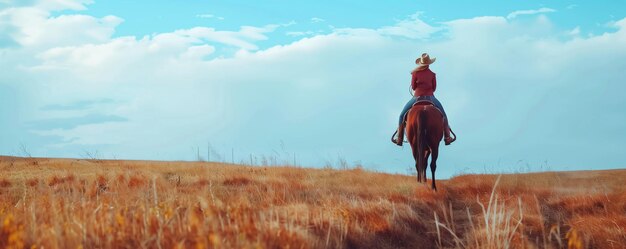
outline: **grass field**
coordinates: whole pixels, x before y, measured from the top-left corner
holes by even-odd
[[[425,185],[416,183],[415,177],[370,172],[362,169],[343,170],[288,167],[255,167],[214,163],[86,160],[0,157],[0,248],[554,248],[626,248],[626,170],[564,172],[505,175],[464,175],[438,182],[439,192],[433,192]]]

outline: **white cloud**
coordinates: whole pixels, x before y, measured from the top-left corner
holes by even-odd
[[[200,14],[196,15],[197,18],[208,19],[213,19],[224,20],[224,17],[218,16],[216,16],[212,14]]]
[[[314,17],[310,19],[311,23],[316,23],[325,22],[325,20],[321,18],[315,17]]]
[[[433,34],[440,30],[438,27],[434,27],[419,19],[419,13],[411,15],[407,20],[402,20],[391,26],[387,26],[376,29],[354,28],[348,28],[334,29],[335,32],[340,33],[356,35],[373,35],[394,36],[403,37],[411,39],[424,39],[429,37]]]
[[[211,54],[215,52],[215,47],[213,46],[208,45],[204,44],[206,45],[192,46],[187,48],[187,52],[186,50],[181,56],[188,59],[195,59],[200,60]]]
[[[576,36],[580,35],[580,27],[578,26],[576,27],[570,31],[567,33],[572,36]]]
[[[536,14],[545,13],[555,12],[556,10],[550,8],[546,8],[544,7],[539,9],[533,10],[522,10],[514,11],[508,14],[506,18],[508,19],[512,19],[518,17],[516,16],[525,15],[532,15]]]
[[[258,46],[253,42],[269,39],[265,34],[273,31],[280,25],[269,25],[262,27],[242,26],[239,31],[218,31],[212,28],[199,27],[143,37],[139,39],[135,37],[121,37],[112,39],[105,43],[57,47],[43,51],[38,56],[43,62],[32,69],[39,70],[72,69],[74,71],[80,71],[91,80],[97,80],[101,78],[116,77],[129,67],[151,68],[142,63],[149,60],[149,65],[165,60],[177,60],[200,59],[212,54],[216,51],[215,46],[209,44],[214,43],[230,46],[244,50],[257,50]]]
[[[284,33],[288,36],[296,37],[303,36],[310,36],[319,34],[323,34],[326,32],[319,30],[317,31],[291,31]]]
[[[284,33],[289,36],[302,36],[312,34],[314,33],[310,31],[305,32],[299,31],[292,31]]]
[[[11,32],[7,35],[14,41],[22,46],[39,47],[50,47],[74,45],[89,43],[98,43],[108,41],[114,32],[116,26],[121,23],[124,19],[111,15],[100,18],[87,15],[70,15],[50,16],[50,10],[45,8],[31,7],[18,7],[0,11],[0,20],[5,20],[0,23],[0,28],[5,27],[10,27]],[[60,3],[66,4],[68,8],[77,6],[70,5],[71,1],[61,1]]]
[[[87,5],[92,4],[94,0],[36,0],[35,7],[40,8],[50,11],[61,10],[68,10],[66,9],[75,10],[85,10]]]

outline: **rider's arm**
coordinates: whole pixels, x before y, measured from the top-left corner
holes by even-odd
[[[417,78],[415,73],[412,73],[411,88],[413,90],[415,90],[417,86]]]
[[[433,75],[432,87],[433,91],[433,93],[436,89],[437,84],[436,83],[436,75]]]

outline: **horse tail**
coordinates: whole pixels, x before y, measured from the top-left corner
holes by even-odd
[[[426,162],[424,162],[425,158],[424,157],[424,150],[426,145],[425,140],[426,142],[426,109],[424,106],[418,113],[418,124],[415,139],[416,139],[415,144],[417,144],[418,158],[418,166],[419,170],[418,174],[423,174],[425,176],[426,167],[422,168]],[[424,181],[426,182],[426,178],[424,177]]]
[[[426,114],[426,106],[424,106],[421,114],[419,117],[419,122],[420,134],[422,135],[420,141],[425,143],[426,125],[427,125]]]

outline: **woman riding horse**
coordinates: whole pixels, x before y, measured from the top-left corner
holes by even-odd
[[[395,144],[401,146],[404,139],[405,124],[404,123],[404,117],[416,102],[421,101],[430,101],[441,111],[444,117],[444,137],[445,145],[449,145],[457,139],[450,136],[450,129],[447,116],[441,103],[435,98],[434,93],[436,89],[436,74],[430,70],[429,65],[435,62],[436,58],[431,59],[427,53],[423,53],[420,58],[417,58],[415,62],[418,66],[411,72],[412,78],[411,83],[411,87],[414,92],[413,96],[404,107],[399,118],[399,125],[396,138],[392,139]]]

